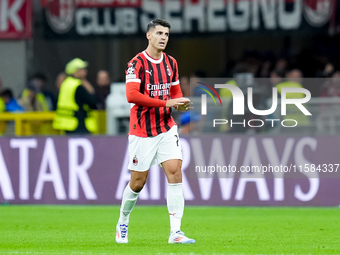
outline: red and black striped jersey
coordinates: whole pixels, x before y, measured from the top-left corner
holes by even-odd
[[[126,79],[127,91],[129,87],[129,83],[139,84],[139,92],[151,98],[163,100],[167,100],[171,99],[171,91],[173,86],[179,86],[178,67],[176,60],[163,52],[160,59],[155,59],[149,56],[145,50],[135,56],[132,60],[128,62],[128,66],[126,70]],[[137,104],[132,104],[130,112],[130,121],[129,134],[141,137],[152,137],[167,131],[176,124],[171,115],[171,108],[165,107],[166,103],[165,101],[160,101],[161,107],[149,107],[145,106],[141,103]],[[177,93],[176,97],[179,97]]]

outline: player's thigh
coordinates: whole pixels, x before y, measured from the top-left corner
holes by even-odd
[[[143,172],[148,170],[155,159],[157,151],[158,144],[159,142],[159,138],[155,137],[139,137],[131,135],[129,135],[129,158],[128,169],[131,170]]]
[[[178,133],[177,130],[177,125],[174,125],[168,132],[164,133],[164,134],[159,144],[156,157],[160,165],[161,163],[169,160],[176,159],[182,160],[182,151]]]

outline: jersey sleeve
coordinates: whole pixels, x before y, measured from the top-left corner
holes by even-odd
[[[139,90],[139,88],[140,84],[136,82],[130,82],[126,84],[126,92],[127,100],[129,103],[133,103],[139,106],[152,107],[166,107],[166,102],[167,101],[149,97],[148,95],[142,94]]]
[[[179,85],[179,79],[178,66],[177,61],[173,58],[172,57],[173,61],[173,66],[174,64],[173,70],[173,74],[174,72],[173,77],[171,83],[171,85]]]
[[[140,106],[151,107],[166,107],[166,101],[149,97],[149,96],[144,94],[140,92],[140,85],[142,81],[144,74],[143,66],[139,60],[133,59],[128,64],[128,66],[126,70],[126,94],[127,100],[129,103],[133,103]]]
[[[184,96],[183,95],[181,89],[179,85],[173,85],[175,86],[171,86],[170,89],[170,95],[172,99],[180,98]]]
[[[132,59],[128,64],[126,71],[126,84],[130,82],[134,82],[141,83],[144,74],[143,70],[143,66],[139,60],[137,59]]]

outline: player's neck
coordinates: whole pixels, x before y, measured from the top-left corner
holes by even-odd
[[[145,50],[148,55],[153,58],[157,60],[161,58],[162,55],[162,51],[160,51],[152,47],[148,46],[146,50]]]

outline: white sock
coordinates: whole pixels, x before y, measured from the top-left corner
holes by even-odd
[[[167,188],[167,205],[169,213],[170,221],[171,232],[176,232],[180,230],[181,224],[181,220],[183,216],[184,208],[184,199],[182,189],[182,183],[168,183]]]
[[[139,193],[137,193],[131,190],[129,183],[128,183],[123,193],[122,204],[121,203],[120,216],[118,222],[128,224],[130,214],[137,200]]]

